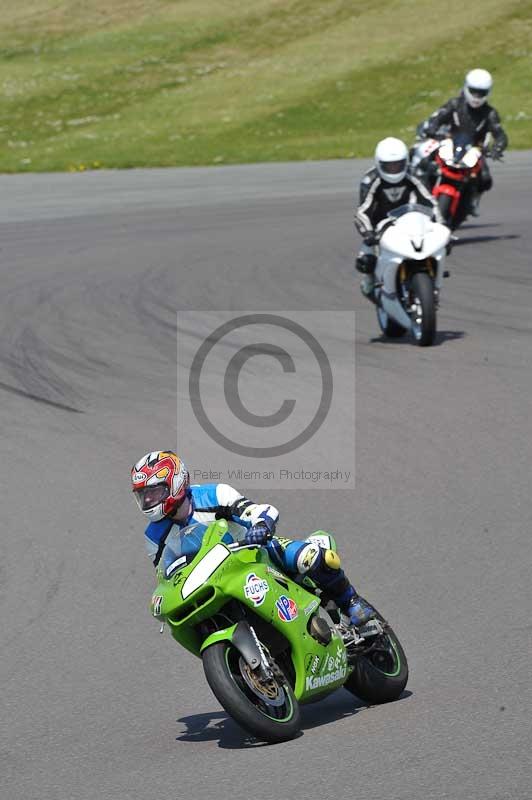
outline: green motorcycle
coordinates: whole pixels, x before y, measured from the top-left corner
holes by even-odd
[[[318,701],[342,686],[372,705],[397,699],[405,688],[408,677],[407,661],[400,643],[389,625],[380,615],[357,630],[343,625],[336,607],[308,578],[294,580],[278,570],[270,559],[266,548],[234,542],[225,520],[218,520],[207,526],[197,523],[181,529],[172,530],[165,544],[157,571],[158,584],[151,600],[152,615],[167,624],[175,640],[202,660],[206,679],[220,704],[235,721],[258,738],[268,742],[278,742],[297,737],[301,726],[299,704]],[[308,539],[335,550],[334,538],[319,530]]]

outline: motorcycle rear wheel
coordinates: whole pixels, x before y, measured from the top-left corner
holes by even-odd
[[[405,653],[397,637],[392,629],[387,626],[384,634],[380,636],[368,653],[360,656],[357,661],[353,671],[344,685],[349,691],[361,699],[371,704],[379,704],[393,701],[399,698],[406,686],[408,679],[408,665]]]
[[[412,318],[412,331],[417,344],[421,346],[429,346],[433,344],[436,333],[436,309],[435,305],[433,284],[429,275],[423,272],[419,272],[413,276],[411,284],[411,294],[416,310],[411,312]]]
[[[208,647],[203,654],[203,663],[206,679],[216,698],[231,717],[246,730],[261,740],[272,743],[282,742],[296,737],[300,731],[301,723],[299,707],[291,687],[280,671],[276,670],[278,677],[274,676],[271,683],[267,687],[259,682],[238,651],[230,642],[219,642]]]
[[[390,317],[381,307],[377,307],[377,319],[381,330],[384,335],[390,338],[399,338],[405,335],[406,329]]]

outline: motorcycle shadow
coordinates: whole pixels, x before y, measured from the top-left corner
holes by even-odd
[[[322,701],[307,705],[301,707],[302,727],[302,731],[309,730],[323,726],[353,716],[361,711],[370,709],[372,707],[366,702],[358,698],[346,690],[341,689]],[[404,690],[399,698],[394,702],[399,702],[410,697],[413,693],[408,690]]]
[[[223,711],[214,711],[205,713],[189,715],[178,719],[177,722],[186,725],[186,730],[176,737],[176,741],[193,743],[208,742],[212,741],[217,742],[219,747],[225,749],[246,749],[267,746],[267,743],[256,740],[252,735],[247,733]]]
[[[176,741],[195,743],[217,741],[219,748],[226,749],[244,749],[271,746],[267,743],[259,741],[244,731],[223,711],[214,711],[199,714],[195,714],[179,718],[177,722],[186,725],[186,730],[176,737]],[[324,700],[301,707],[301,715],[302,723],[300,736],[307,730],[321,727],[355,715],[360,711],[369,708],[368,704],[344,690],[340,690]],[[405,690],[397,702],[406,699],[411,696],[412,692]]]
[[[453,249],[459,246],[470,244],[477,244],[495,241],[499,241],[517,239],[521,238],[520,234],[484,235],[477,235],[469,236],[466,238],[461,238],[458,233],[459,239],[453,243]],[[466,227],[461,230],[466,230]]]
[[[432,346],[433,347],[439,346],[447,342],[463,339],[467,335],[465,331],[440,330],[436,332],[435,340]],[[370,343],[375,343],[391,345],[407,345],[411,347],[414,346],[414,340],[409,336],[405,336],[401,338],[388,338],[382,334],[370,339]]]
[[[500,227],[502,223],[483,223],[469,222],[465,222],[460,226],[460,230],[464,231],[468,229],[489,228]]]

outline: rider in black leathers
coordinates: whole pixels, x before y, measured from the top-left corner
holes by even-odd
[[[508,138],[502,126],[498,111],[486,101],[492,86],[491,76],[486,70],[476,69],[469,72],[466,76],[464,87],[459,96],[452,98],[431,115],[428,119],[419,125],[417,130],[419,138],[440,138],[441,128],[445,129],[450,137],[459,132],[467,134],[474,145],[485,148],[490,134],[492,139],[490,154],[494,159],[500,159],[508,144]],[[484,159],[477,186],[478,194],[472,210],[475,214],[479,194],[492,188],[493,181],[486,160]]]
[[[354,220],[355,226],[362,237],[363,243],[355,261],[356,270],[365,274],[360,287],[363,295],[373,302],[374,275],[377,259],[375,248],[379,240],[382,226],[388,222],[388,216],[391,211],[405,204],[412,203],[428,206],[432,210],[436,221],[443,221],[436,201],[422,182],[408,172],[408,150],[403,141],[389,137],[378,143],[375,154],[375,166],[364,175],[360,184],[360,204],[355,213]]]

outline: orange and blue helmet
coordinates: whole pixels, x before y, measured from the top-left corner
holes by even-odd
[[[133,466],[131,473],[132,491],[142,512],[153,522],[158,521],[167,516],[173,516],[190,493],[190,479],[188,470],[185,465],[177,455],[171,451],[153,451],[145,455]]]

